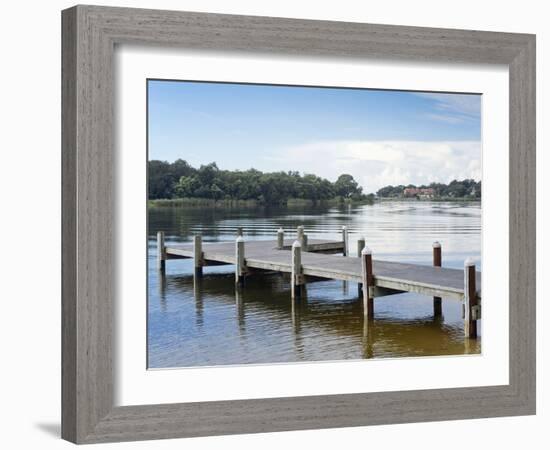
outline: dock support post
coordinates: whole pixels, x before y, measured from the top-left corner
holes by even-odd
[[[469,258],[464,262],[464,330],[466,338],[477,338],[477,317],[478,319],[477,304],[476,278],[475,267],[475,262]]]
[[[301,297],[301,290],[303,282],[302,268],[301,259],[301,254],[302,248],[300,243],[298,240],[293,243],[292,248],[291,271],[291,296],[292,300],[294,300]]]
[[[362,236],[358,238],[357,245],[357,257],[361,258],[362,254],[362,250],[364,249],[365,245],[365,237]],[[359,282],[357,286],[358,290],[358,297],[361,297],[363,284]]]
[[[283,249],[284,245],[284,231],[282,227],[278,229],[277,234],[277,247],[279,250]]]
[[[437,241],[432,244],[433,250],[433,267],[441,267],[442,261],[441,244]],[[442,314],[442,301],[441,297],[433,296],[433,309],[435,317],[440,317]]]
[[[348,231],[346,226],[343,226],[342,229],[343,250],[343,256],[348,256]]]
[[[372,319],[374,315],[374,300],[372,296],[372,292],[374,289],[374,282],[372,258],[372,252],[368,247],[364,247],[361,253],[362,269],[363,291],[363,297],[364,315],[366,319]]]
[[[165,237],[163,231],[158,231],[157,234],[157,268],[163,272],[165,271],[166,252],[165,243]]]
[[[194,247],[193,245],[194,251],[194,276],[200,278],[203,274],[203,263],[202,240],[202,235],[195,235],[194,238]]]
[[[237,237],[242,237],[243,235],[243,227],[238,227],[237,230]]]
[[[301,225],[297,227],[297,239],[300,243],[302,247],[302,251],[307,251],[307,236],[305,232],[304,226]]]
[[[245,267],[245,242],[243,237],[239,236],[236,240],[236,245],[235,249],[236,255],[235,281],[238,286],[244,286],[244,278],[246,270]]]

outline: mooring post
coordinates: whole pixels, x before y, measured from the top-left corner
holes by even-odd
[[[442,261],[441,244],[437,241],[432,244],[433,252],[433,267],[442,267]],[[434,316],[438,317],[442,315],[442,301],[441,297],[435,296],[433,298],[433,306]]]
[[[302,248],[300,243],[297,239],[292,246],[291,273],[291,297],[293,300],[301,297],[301,287],[303,283],[302,267],[301,260],[301,254]]]
[[[479,317],[479,309],[477,300],[475,263],[471,258],[467,258],[464,264],[464,329],[466,338],[477,338],[477,320]]]
[[[165,241],[164,232],[162,231],[158,231],[157,234],[157,268],[162,271],[164,272],[165,268],[166,254]]]
[[[236,240],[236,257],[235,280],[236,284],[240,286],[244,286],[244,278],[246,269],[245,268],[245,242],[243,237],[239,236]]]
[[[237,230],[237,237],[242,237],[243,235],[243,227],[238,227]]]
[[[363,298],[364,314],[365,318],[372,319],[374,315],[374,303],[372,293],[374,289],[374,282],[372,258],[372,252],[368,247],[364,247],[361,252],[362,270],[363,292]]]
[[[203,263],[202,240],[202,235],[195,235],[193,243],[194,243],[194,273],[195,277],[202,277],[203,273],[203,269],[204,261]]]
[[[297,227],[297,240],[301,243],[304,232],[304,226],[301,225]]]
[[[297,227],[297,239],[300,243],[302,247],[302,251],[307,251],[307,236],[305,232],[304,226],[301,225]]]
[[[365,237],[362,236],[358,238],[357,245],[357,256],[360,257],[361,257],[362,251],[364,249],[365,245]]]
[[[357,245],[357,257],[361,258],[362,254],[362,250],[364,249],[365,245],[365,237],[362,236],[358,238]],[[362,287],[363,287],[362,283],[358,283],[357,287],[358,289],[358,296],[359,298],[362,294]]]
[[[346,226],[342,226],[342,230],[343,250],[343,256],[347,256],[348,254],[348,231]]]
[[[284,231],[282,227],[280,227],[277,232],[277,248],[279,249],[283,249],[284,247]]]

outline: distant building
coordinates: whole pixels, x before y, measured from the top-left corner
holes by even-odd
[[[435,195],[435,190],[432,188],[410,188],[410,187],[404,189],[403,194],[404,197],[408,197],[410,198],[415,197],[423,199],[430,199],[434,197]]]

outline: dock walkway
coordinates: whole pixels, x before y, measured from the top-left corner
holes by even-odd
[[[468,263],[463,270],[439,267],[441,263],[441,249],[439,245],[434,246],[434,266],[405,263],[372,259],[371,253],[364,248],[364,241],[359,240],[357,252],[358,256],[341,256],[334,253],[349,255],[347,233],[344,229],[342,241],[333,241],[314,239],[308,240],[306,235],[299,228],[297,239],[284,239],[279,230],[278,240],[252,240],[246,241],[241,237],[232,242],[202,243],[201,236],[195,236],[193,243],[164,245],[164,236],[161,231],[158,236],[159,256],[159,268],[164,269],[165,260],[184,258],[193,258],[195,262],[195,276],[201,276],[203,266],[229,264],[236,266],[236,279],[239,285],[243,283],[246,275],[256,271],[274,271],[291,274],[292,298],[300,297],[300,286],[315,279],[327,279],[357,282],[364,298],[366,316],[373,316],[373,298],[405,292],[413,292],[434,297],[434,311],[441,313],[441,298],[449,298],[461,301],[470,306],[465,309],[465,326],[466,334],[473,338],[477,333],[476,321],[480,318],[481,274],[475,271],[474,263]],[[366,285],[370,289],[361,289]]]

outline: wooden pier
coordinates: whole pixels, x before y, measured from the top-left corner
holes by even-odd
[[[348,246],[348,233],[346,227],[342,228],[342,241],[332,241],[308,238],[302,226],[298,228],[294,239],[285,239],[284,230],[278,229],[276,240],[246,241],[240,230],[235,241],[203,244],[201,236],[197,234],[191,244],[175,244],[165,245],[163,231],[157,234],[157,258],[159,270],[165,270],[165,260],[185,258],[194,259],[195,276],[200,278],[204,266],[227,264],[235,265],[235,281],[239,288],[243,286],[247,275],[257,271],[274,271],[290,274],[291,298],[295,300],[300,298],[303,284],[320,279],[340,280],[358,283],[359,294],[362,298],[365,317],[372,320],[374,316],[374,298],[406,292],[413,292],[434,297],[434,315],[441,315],[441,298],[460,300],[464,306],[465,336],[473,338],[477,337],[477,322],[481,317],[481,274],[476,272],[474,262],[468,259],[463,270],[441,267],[441,246],[438,242],[433,245],[433,266],[385,261],[373,259],[371,250],[365,246],[365,239],[359,237],[356,256],[350,256]]]

